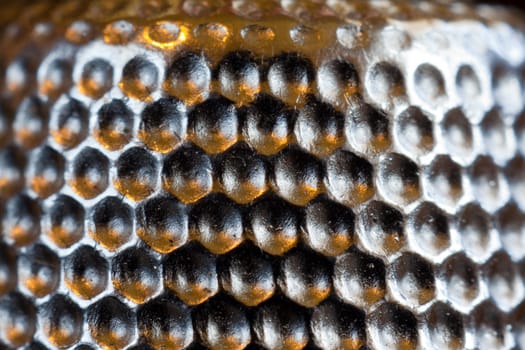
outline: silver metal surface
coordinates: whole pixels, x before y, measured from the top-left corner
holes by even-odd
[[[507,9],[450,2],[370,1],[236,1],[222,3],[187,1],[111,1],[38,3],[28,6],[7,5],[0,21],[0,349],[124,349],[311,349],[525,349],[525,43],[523,14]]]

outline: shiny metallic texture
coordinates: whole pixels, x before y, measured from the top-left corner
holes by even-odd
[[[304,349],[406,350],[417,349],[525,349],[525,59],[524,14],[509,9],[444,1],[305,1],[98,0],[79,2],[21,2],[0,5],[0,31],[0,349],[270,349],[295,350]]]

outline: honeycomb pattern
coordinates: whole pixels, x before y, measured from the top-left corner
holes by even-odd
[[[190,1],[108,1],[78,2],[5,9],[13,20],[1,22],[0,141],[0,349],[248,349],[289,350],[310,349],[525,349],[525,35],[517,16],[503,10],[489,16],[486,8],[457,4],[442,5],[427,2],[285,1],[270,5],[263,1],[210,2]]]

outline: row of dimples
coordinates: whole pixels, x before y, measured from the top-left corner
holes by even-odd
[[[110,58],[81,59],[72,70],[67,60],[47,59],[39,69],[39,95],[21,99],[10,117],[8,106],[1,118],[0,191],[2,198],[2,242],[0,246],[0,340],[7,347],[45,348],[50,346],[88,348],[95,344],[101,347],[240,349],[261,346],[267,349],[298,349],[315,346],[328,349],[447,348],[509,348],[522,345],[524,279],[523,206],[525,113],[520,115],[522,92],[513,69],[503,65],[493,70],[496,105],[474,119],[462,105],[437,113],[428,112],[452,95],[475,100],[486,88],[468,63],[457,68],[451,92],[439,68],[425,62],[416,68],[409,84],[396,64],[383,60],[361,69],[346,59],[330,60],[317,66],[305,55],[290,52],[263,59],[246,51],[232,51],[213,65],[202,52],[182,51],[165,68],[153,54],[132,56],[118,72]],[[156,43],[179,39],[181,28],[164,21],[147,33]],[[104,39],[109,44],[124,44],[132,24],[120,21],[106,27]],[[17,94],[25,90],[17,60],[6,71],[6,85],[17,103]],[[421,106],[408,104],[410,86],[421,99]],[[66,34],[71,41],[84,40],[72,27]]]

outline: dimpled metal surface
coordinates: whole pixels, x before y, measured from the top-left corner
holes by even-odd
[[[243,349],[294,350],[315,348],[355,350],[470,349],[525,349],[525,44],[523,15],[510,10],[450,2],[328,0],[234,1],[164,0],[116,1],[17,3],[3,7],[0,22],[0,349]]]

